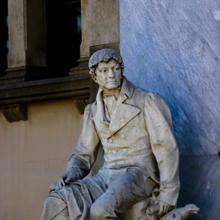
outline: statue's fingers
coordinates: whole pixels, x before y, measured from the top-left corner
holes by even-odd
[[[199,210],[192,210],[191,213],[194,214],[198,214]]]
[[[61,182],[62,181],[58,180],[56,186],[56,188],[60,189],[62,187]]]
[[[160,217],[163,215],[164,211],[164,206],[162,205],[160,205],[159,213],[158,213]]]
[[[62,176],[60,180],[60,184],[61,188],[63,186],[65,186],[65,182]]]
[[[51,191],[55,190],[55,186],[53,182],[49,187],[50,192]]]
[[[163,214],[167,213],[168,209],[168,208],[165,204],[163,207],[162,213],[163,211]]]
[[[166,211],[170,211],[172,208],[172,206],[168,204],[166,207]]]
[[[197,214],[200,210],[197,206],[195,209],[192,210]]]
[[[170,208],[170,206],[166,204],[161,204],[159,212],[159,216],[161,217],[165,215],[165,214],[169,212]]]
[[[165,206],[164,209],[164,213],[168,213],[170,210],[170,206]]]
[[[64,184],[67,184],[71,182],[71,176],[67,176],[65,180],[64,178]]]

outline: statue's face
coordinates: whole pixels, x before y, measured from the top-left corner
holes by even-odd
[[[95,72],[94,81],[98,83],[101,88],[108,89],[108,90],[115,89],[121,86],[122,74],[122,72],[121,67],[119,63],[113,59],[112,59],[108,62],[100,62],[96,68]]]

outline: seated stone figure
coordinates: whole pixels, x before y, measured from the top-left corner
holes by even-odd
[[[69,159],[65,174],[51,186],[49,194],[45,202],[41,220],[49,220],[53,219],[58,220],[66,219],[75,220],[86,220],[123,219],[123,214],[126,214],[131,207],[143,200],[147,201],[151,198],[154,191],[158,191],[159,211],[160,216],[164,215],[175,207],[179,191],[179,177],[178,173],[179,159],[179,153],[173,133],[170,112],[165,102],[159,95],[145,92],[134,86],[127,80],[123,74],[124,65],[121,56],[112,49],[103,49],[94,53],[89,60],[89,67],[91,76],[95,82],[99,84],[99,88],[95,102],[87,106],[84,113],[83,125],[80,137]],[[96,158],[97,152],[100,145],[103,149],[104,155],[104,163],[95,175],[88,175]],[[141,218],[133,217],[133,220]],[[141,219],[147,219],[146,216]]]

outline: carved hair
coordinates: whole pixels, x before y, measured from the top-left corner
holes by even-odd
[[[122,58],[119,53],[117,53],[114,49],[106,48],[104,49],[99,50],[92,54],[92,55],[89,60],[89,73],[93,76],[95,73],[96,68],[99,63],[102,62],[108,62],[112,59],[113,59],[119,63],[123,73],[124,66]]]

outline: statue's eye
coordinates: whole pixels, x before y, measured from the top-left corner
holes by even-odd
[[[119,71],[120,69],[120,67],[118,66],[114,68],[116,69],[114,70]]]
[[[101,69],[99,71],[101,74],[102,72],[106,73],[107,71],[107,69],[105,68]]]

